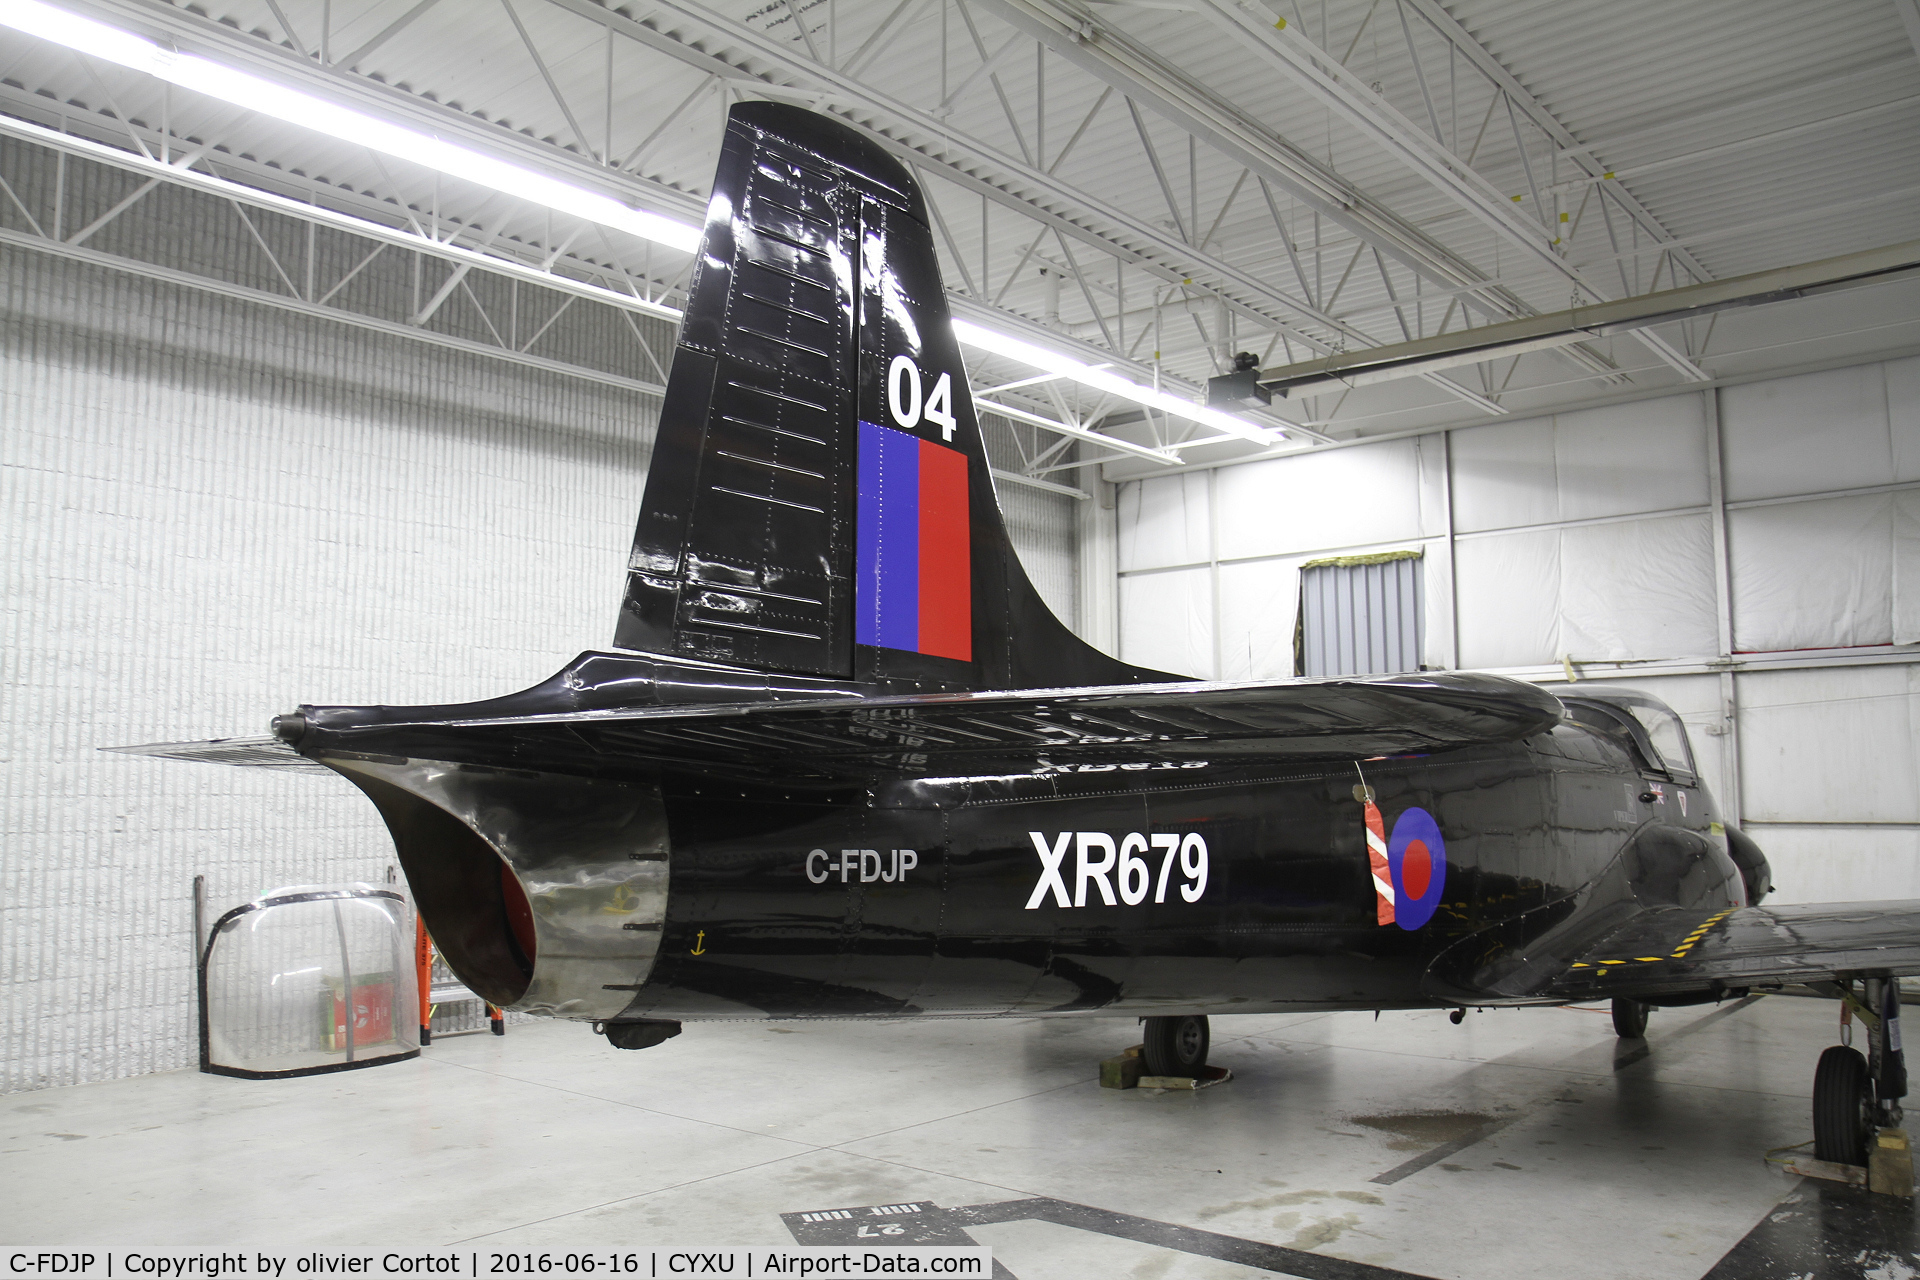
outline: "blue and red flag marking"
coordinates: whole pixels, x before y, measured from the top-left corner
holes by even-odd
[[[1410,931],[1421,927],[1434,915],[1441,900],[1446,874],[1445,842],[1436,821],[1424,808],[1412,807],[1399,814],[1387,844],[1387,857],[1396,894],[1394,905],[1394,923]]]
[[[967,457],[957,450],[864,421],[859,422],[856,531],[855,642],[971,662],[971,579]]]

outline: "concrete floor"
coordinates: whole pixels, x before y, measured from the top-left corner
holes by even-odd
[[[1102,1229],[1100,1222],[1140,1219],[1208,1233],[1433,1277],[1700,1278],[1797,1189],[1763,1154],[1810,1137],[1808,1102],[1816,1055],[1834,1039],[1834,1004],[1781,996],[1747,1006],[1657,1011],[1646,1047],[1616,1041],[1604,1010],[1547,1009],[1470,1014],[1458,1028],[1439,1013],[1264,1016],[1215,1019],[1212,1058],[1236,1079],[1198,1093],[1100,1090],[1096,1064],[1139,1038],[1130,1019],[694,1025],[655,1050],[619,1052],[578,1024],[538,1024],[437,1042],[417,1061],[290,1081],[248,1081],[180,1072],[0,1099],[0,1197],[8,1240],[39,1245],[255,1245],[282,1248],[399,1242],[521,1248],[616,1244],[782,1244],[795,1240],[782,1214],[913,1201],[952,1209],[1044,1197],[1064,1210],[975,1212],[967,1229],[1018,1280],[1120,1276],[1181,1280],[1270,1275],[1283,1265],[1249,1266]]]

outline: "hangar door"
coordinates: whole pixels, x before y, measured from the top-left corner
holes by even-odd
[[[1424,636],[1425,598],[1422,551],[1410,550],[1309,561],[1300,568],[1300,606],[1296,615],[1295,674],[1312,677],[1354,674],[1384,674],[1419,670]]]

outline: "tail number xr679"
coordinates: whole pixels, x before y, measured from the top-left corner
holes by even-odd
[[[1208,879],[1208,850],[1204,838],[1197,833],[1127,834],[1116,843],[1114,837],[1104,832],[1061,832],[1050,843],[1042,832],[1028,832],[1042,869],[1025,909],[1039,909],[1050,893],[1055,905],[1063,908],[1088,906],[1088,888],[1093,885],[1105,906],[1142,904],[1151,888],[1154,903],[1164,903],[1175,862],[1185,883],[1177,885],[1182,900],[1196,903],[1206,891]],[[1070,847],[1074,855],[1071,893],[1063,870]],[[1157,874],[1152,861],[1158,857]]]

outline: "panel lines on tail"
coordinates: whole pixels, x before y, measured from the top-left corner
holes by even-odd
[[[849,218],[836,207],[834,176],[803,165],[763,137],[753,146],[746,170],[717,345],[718,372],[688,527],[684,579],[674,630],[678,649],[820,671],[845,670],[847,641],[843,619],[846,565],[834,564],[835,529],[844,521],[844,463],[837,475],[852,355],[846,261]]]

